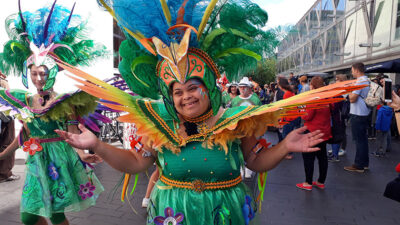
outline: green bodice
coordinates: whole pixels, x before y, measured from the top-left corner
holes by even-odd
[[[177,154],[173,154],[171,151],[165,150],[161,153],[158,154],[158,160],[163,172],[163,175],[170,179],[182,181],[191,181],[199,179],[208,182],[222,181],[234,179],[240,175],[240,165],[242,162],[242,153],[240,147],[239,142],[235,142],[230,145],[228,155],[218,146],[214,146],[212,149],[204,148],[201,142],[190,142],[185,147],[181,147],[181,153]]]
[[[27,123],[27,125],[30,131],[30,136],[33,137],[39,137],[44,138],[54,136],[59,136],[53,131],[56,129],[64,130],[64,123],[60,121],[52,121],[54,120],[46,121],[42,120],[41,118],[35,117],[32,121]]]

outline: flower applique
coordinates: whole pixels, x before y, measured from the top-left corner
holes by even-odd
[[[251,204],[252,200],[250,196],[246,195],[245,198],[245,202],[242,208],[242,212],[244,217],[245,223],[247,225],[248,225],[250,220],[252,220],[255,216],[254,210],[252,208]]]
[[[88,181],[85,185],[81,184],[80,187],[80,191],[79,189],[78,193],[81,197],[83,201],[84,200],[93,196],[93,191],[97,188],[89,182]]]
[[[58,180],[59,176],[59,174],[56,167],[55,166],[55,165],[51,162],[49,166],[48,167],[49,176],[53,179],[51,180]]]
[[[155,217],[154,219],[154,223],[157,225],[180,225],[179,223],[183,221],[184,217],[185,216],[181,213],[177,213],[175,216],[173,209],[171,207],[167,207],[164,211],[165,217],[159,216]]]
[[[24,142],[24,144],[23,151],[27,152],[31,155],[33,156],[36,152],[39,152],[43,150],[43,148],[37,140],[33,138],[30,138],[28,141]]]

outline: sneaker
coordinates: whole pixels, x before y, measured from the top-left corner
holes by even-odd
[[[364,168],[360,169],[358,168],[354,165],[350,166],[348,166],[344,167],[344,170],[352,172],[355,172],[364,173]]]
[[[342,149],[340,149],[338,153],[339,156],[341,156],[345,155],[346,151]]]
[[[330,149],[328,150],[327,151],[328,154],[332,154],[332,149]]]
[[[149,204],[150,198],[143,198],[142,203],[142,208],[147,208]]]
[[[330,156],[328,156],[328,161],[331,162],[339,162],[340,161],[338,156],[336,157],[332,155]]]
[[[363,166],[364,170],[369,170],[369,167],[364,167]]]
[[[384,154],[380,152],[374,152],[370,154],[373,156],[378,157],[384,157]]]
[[[296,187],[303,190],[311,191],[312,189],[312,185],[304,185],[304,183],[299,183],[295,185],[297,186]]]
[[[314,186],[315,186],[320,189],[324,189],[325,187],[325,185],[323,184],[319,184],[315,181],[311,184]]]
[[[20,176],[18,175],[12,174],[11,176],[5,179],[1,180],[0,179],[0,183],[12,181],[19,180],[20,178]]]

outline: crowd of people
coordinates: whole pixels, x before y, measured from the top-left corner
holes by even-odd
[[[334,75],[333,79],[325,79],[320,76],[307,77],[307,75],[303,75],[296,78],[292,72],[286,77],[277,75],[277,81],[259,86],[246,77],[241,80],[239,84],[235,82],[227,84],[225,88],[228,94],[235,89],[235,95],[225,94],[225,101],[243,102],[242,88],[246,83],[250,88],[246,89],[246,96],[252,96],[253,100],[249,103],[242,103],[251,105],[268,104],[336,82],[341,82],[351,79],[356,79],[358,84],[366,84],[364,88],[342,96],[343,101],[330,104],[327,108],[305,109],[307,115],[294,118],[281,118],[286,124],[274,130],[277,134],[280,143],[293,129],[306,125],[309,131],[321,130],[324,134],[323,141],[317,146],[322,150],[311,153],[302,153],[306,178],[306,181],[295,186],[305,190],[312,190],[313,185],[323,190],[328,168],[328,162],[340,162],[339,156],[346,154],[347,140],[346,129],[350,126],[352,139],[356,147],[356,153],[353,165],[345,166],[344,170],[362,173],[369,169],[369,156],[384,157],[386,152],[390,152],[392,135],[398,138],[399,134],[394,115],[395,109],[390,107],[383,99],[384,79],[389,77],[383,74],[373,75],[368,78],[365,74],[365,66],[361,63],[357,63],[352,66],[351,74],[340,74]],[[314,158],[318,158],[319,174],[318,180],[313,182]],[[393,96],[400,96],[400,85],[393,85]],[[367,98],[371,88],[376,88],[372,91],[379,100],[374,103],[374,99]],[[292,154],[288,154],[285,158],[292,159]],[[376,87],[369,84],[372,82],[377,83]],[[371,149],[369,142],[374,143]],[[246,169],[246,174],[252,173]],[[228,103],[225,107],[232,107]],[[254,100],[257,96],[259,100]]]

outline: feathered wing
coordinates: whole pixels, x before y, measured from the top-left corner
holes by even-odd
[[[21,90],[0,90],[0,111],[7,115],[14,116],[18,119],[28,123],[34,116],[39,116],[43,119],[62,120],[74,115],[81,117],[90,116],[94,111],[98,103],[96,98],[84,92],[80,91],[59,95],[55,99],[47,108],[40,110],[31,108],[27,103],[27,98],[32,95],[29,92]]]
[[[57,62],[59,66],[72,73],[79,78],[71,76],[70,77],[81,84],[77,86],[82,90],[94,96],[111,102],[112,103],[101,102],[101,104],[115,110],[127,112],[128,114],[119,117],[118,120],[122,122],[133,123],[137,126],[137,132],[139,136],[146,136],[148,138],[144,144],[153,148],[161,150],[161,147],[166,146],[176,150],[177,148],[171,144],[171,138],[166,135],[158,129],[154,122],[149,119],[149,116],[144,113],[143,108],[143,104],[146,108],[150,103],[150,101],[141,99],[141,98],[131,95],[111,85],[88,74],[68,64],[61,62]]]
[[[341,101],[344,99],[339,97],[354,90],[360,89],[365,87],[365,85],[355,85],[356,81],[346,81],[327,86],[300,94],[287,99],[276,102],[272,104],[260,106],[251,106],[244,108],[237,108],[227,109],[226,114],[228,114],[227,118],[221,118],[212,131],[213,135],[207,140],[207,144],[211,146],[215,144],[222,146],[227,153],[228,150],[227,143],[241,137],[250,136],[260,136],[264,134],[268,125],[272,126],[286,123],[279,120],[284,117],[287,118],[291,117],[295,118],[306,114],[304,111],[298,110],[303,107],[310,108],[319,108],[326,107],[331,103]],[[232,111],[237,111],[237,113],[232,113]]]
[[[344,100],[341,98],[333,98],[340,96],[357,89],[365,87],[365,85],[355,85],[355,81],[345,81],[300,94],[284,100],[268,105],[243,107],[238,110],[238,108],[228,109],[229,110],[236,110],[237,114],[227,113],[227,118],[221,118],[214,127],[209,129],[208,133],[203,137],[210,145],[215,144],[221,145],[227,150],[226,143],[240,137],[253,135],[258,136],[262,135],[265,131],[267,125],[276,125],[280,123],[279,119],[283,117],[297,117],[303,115],[305,112],[299,112],[299,106],[306,106],[314,108],[324,107],[328,104]],[[112,109],[123,111],[129,114],[120,117],[118,121],[131,123],[135,123],[138,128],[138,135],[149,137],[149,141],[145,144],[156,149],[161,149],[162,146],[167,146],[175,151],[178,147],[191,141],[191,138],[183,139],[176,136],[168,127],[156,110],[152,108],[152,101],[140,99],[122,91],[66,63],[59,62],[57,64],[78,77],[70,77],[80,83],[79,88],[88,93],[97,97],[115,103],[101,103]],[[157,121],[162,121],[158,124],[157,125]]]
[[[25,107],[25,99],[28,93],[28,92],[21,90],[15,90],[11,91],[7,90],[0,90],[0,112],[4,113],[6,115],[13,116],[22,121],[30,121],[34,116],[34,114]]]

